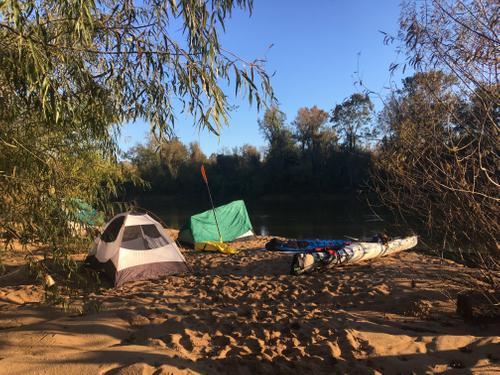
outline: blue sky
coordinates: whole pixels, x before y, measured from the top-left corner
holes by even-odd
[[[266,68],[269,73],[277,72],[272,80],[273,89],[289,122],[293,120],[299,108],[317,106],[328,111],[352,93],[361,89],[353,83],[358,80],[358,61],[359,65],[359,76],[369,89],[383,94],[391,83],[399,84],[402,76],[391,77],[388,68],[391,63],[403,59],[395,53],[395,46],[383,45],[383,36],[379,30],[395,35],[398,30],[400,0],[312,0],[307,2],[299,0],[255,0],[253,14],[236,11],[226,25],[226,34],[221,36],[222,46],[249,60],[266,56]],[[197,141],[206,154],[241,146],[246,143],[259,147],[266,146],[256,120],[264,114],[249,106],[246,99],[232,98],[232,103],[239,107],[232,113],[229,126],[223,129],[220,137],[194,127],[190,118],[183,116],[177,119],[175,130],[177,136],[185,143]],[[138,143],[147,142],[149,125],[139,121],[122,127],[119,143],[122,149],[126,150]],[[376,108],[381,109],[381,101],[373,96]]]

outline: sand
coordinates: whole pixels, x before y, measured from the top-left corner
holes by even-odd
[[[457,279],[481,283],[479,271],[449,261],[419,253],[417,249],[356,266],[348,266],[310,275],[288,276],[292,255],[264,251],[262,246],[269,238],[262,238],[236,245],[243,250],[237,255],[212,254],[183,250],[192,271],[189,275],[167,277],[161,280],[133,282],[118,288],[108,288],[74,303],[75,307],[85,302],[90,313],[82,315],[68,313],[42,304],[43,288],[24,276],[21,255],[7,259],[10,272],[18,270],[11,278],[0,278],[0,374],[232,374],[421,374],[426,373],[487,374],[500,373],[500,323],[466,324],[455,313],[454,297],[461,291]]]

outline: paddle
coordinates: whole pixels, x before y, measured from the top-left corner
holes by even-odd
[[[202,163],[201,170],[202,177],[207,187],[208,192],[213,211],[216,224],[220,239],[220,242],[224,242],[223,241],[222,237],[217,218],[216,213],[211,194],[208,182],[208,179],[206,175],[205,169],[203,164]]]

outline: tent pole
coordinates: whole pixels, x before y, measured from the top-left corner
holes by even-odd
[[[204,165],[202,165],[201,168],[201,173],[204,181],[207,187],[207,189],[210,201],[214,215],[215,221],[219,236],[220,240],[220,242],[223,242],[223,240],[218,222],[216,214],[215,208],[211,194],[210,187],[209,189],[208,179],[206,175]]]

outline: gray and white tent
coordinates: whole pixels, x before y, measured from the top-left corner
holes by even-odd
[[[87,259],[89,263],[103,267],[112,280],[115,286],[119,286],[126,282],[136,280],[154,279],[168,275],[182,273],[188,271],[184,258],[176,244],[165,232],[161,224],[146,213],[138,211],[130,211],[117,215],[107,223],[100,237],[96,239]]]

